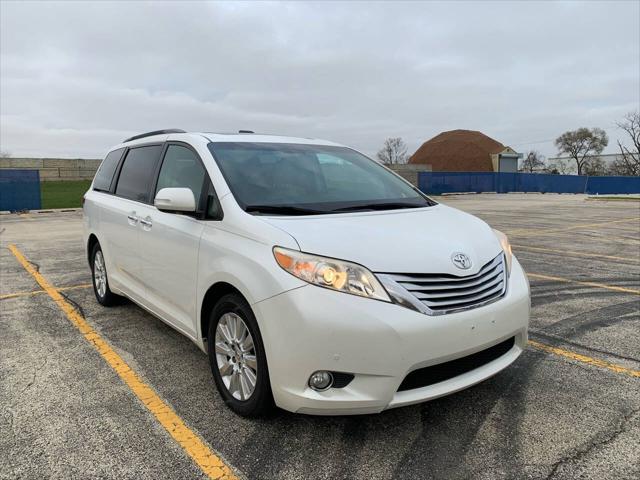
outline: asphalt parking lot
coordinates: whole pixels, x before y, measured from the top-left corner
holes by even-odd
[[[312,417],[277,411],[270,419],[244,420],[227,409],[215,390],[206,357],[193,343],[131,303],[107,310],[96,303],[81,239],[81,213],[63,212],[0,216],[0,478],[269,478],[299,479],[478,478],[638,478],[640,474],[640,201],[591,201],[580,195],[507,195],[446,196],[442,202],[475,214],[509,235],[514,251],[528,273],[532,288],[531,345],[514,365],[484,383],[445,398],[376,415],[348,417]],[[122,381],[131,373],[157,397],[147,403],[134,382]],[[113,368],[113,351],[130,370]],[[193,452],[211,452],[210,460],[195,459]],[[207,470],[201,466],[209,461],[220,464]]]

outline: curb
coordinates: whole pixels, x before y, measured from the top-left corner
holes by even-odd
[[[600,201],[621,201],[640,202],[640,196],[623,196],[605,195],[599,196],[588,196],[585,200]]]
[[[78,212],[82,211],[82,208],[62,208],[60,209],[48,209],[32,210],[10,211],[0,211],[0,215],[23,214],[30,214],[53,213],[61,213]]]

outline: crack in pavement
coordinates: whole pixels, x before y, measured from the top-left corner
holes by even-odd
[[[66,294],[62,291],[58,290],[61,296],[72,305],[77,312],[84,318],[86,318],[86,316],[84,310],[80,304],[73,300]]]
[[[552,469],[545,479],[548,480],[554,477],[558,471],[559,468],[566,464],[575,460],[581,460],[597,449],[613,442],[621,434],[629,430],[629,423],[636,414],[640,413],[640,409],[636,409],[631,411],[624,415],[616,427],[609,432],[605,437],[598,441],[594,441],[598,435],[595,436],[585,448],[578,448],[571,453],[562,457],[562,458],[552,465]]]
[[[11,433],[12,443],[15,446],[17,442],[18,434],[16,430],[16,426],[17,414],[14,408],[19,402],[22,396],[27,390],[33,386],[37,379],[38,373],[40,371],[45,367],[48,362],[48,356],[45,356],[42,363],[34,368],[31,380],[15,395],[16,400],[6,407],[2,409],[2,416],[8,419],[9,429]],[[15,465],[10,463],[9,465],[15,474]]]
[[[44,357],[44,362],[40,365],[35,367],[33,373],[31,381],[27,383],[27,385],[21,389],[18,395],[22,395],[25,392],[35,383],[37,376],[38,372],[43,369],[46,365],[48,361],[48,357]]]

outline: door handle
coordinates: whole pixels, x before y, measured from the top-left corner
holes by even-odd
[[[127,214],[128,223],[133,226],[137,225],[137,224],[139,220],[137,216],[136,217],[135,212],[131,212],[128,216]]]
[[[150,218],[148,216],[147,219],[140,219],[139,221],[145,230],[150,230],[152,226],[152,222]]]

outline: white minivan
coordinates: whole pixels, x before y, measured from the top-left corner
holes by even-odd
[[[209,356],[214,381],[227,406],[244,416],[261,415],[274,405],[290,411],[314,414],[364,414],[421,402],[464,389],[495,374],[513,363],[525,347],[530,310],[529,283],[505,236],[476,217],[438,203],[383,166],[351,148],[323,140],[264,135],[243,131],[238,134],[188,133],[181,130],[162,130],[132,137],[109,151],[84,198],[84,238],[97,301],[107,307],[125,296],[188,337]]]

